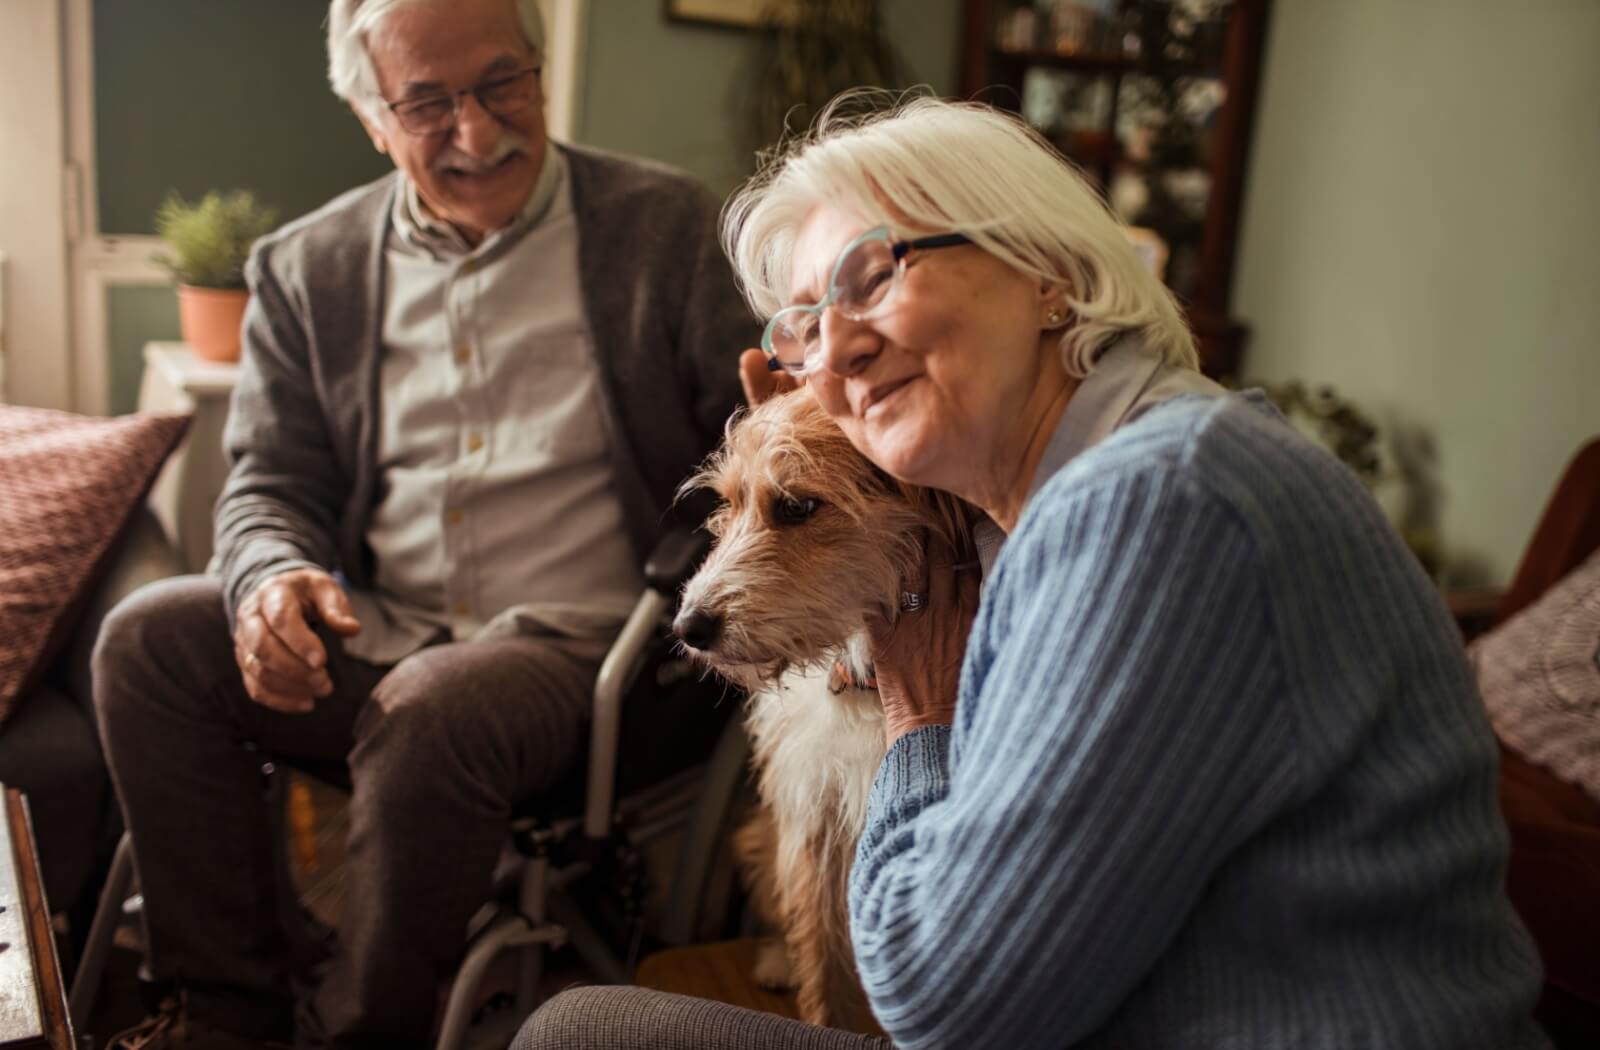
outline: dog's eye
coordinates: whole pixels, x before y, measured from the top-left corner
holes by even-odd
[[[780,496],[775,501],[773,508],[774,519],[781,525],[800,525],[812,517],[821,504],[819,500],[812,498],[785,496]]]

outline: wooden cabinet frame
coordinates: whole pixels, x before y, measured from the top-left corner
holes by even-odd
[[[1232,317],[1230,309],[1236,251],[1267,27],[1269,0],[1234,0],[1224,37],[1219,75],[1228,93],[1217,115],[1210,188],[1199,247],[1198,271],[1194,287],[1183,304],[1200,346],[1203,366],[1208,373],[1226,378],[1237,375],[1247,336],[1246,325]],[[1023,76],[1030,67],[1046,67],[1077,73],[1113,76],[1111,124],[1115,126],[1116,86],[1123,74],[1138,74],[1140,62],[1117,55],[1061,55],[1047,51],[1001,52],[995,45],[996,15],[1019,6],[1015,0],[964,0],[960,80],[963,97],[985,99],[1009,108],[1020,107]],[[1082,163],[1096,164],[1092,158],[1072,158]]]

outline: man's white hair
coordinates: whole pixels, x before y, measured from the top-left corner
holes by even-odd
[[[1175,365],[1199,367],[1194,339],[1171,292],[1143,265],[1118,221],[1077,171],[1021,120],[987,106],[921,97],[899,100],[882,112],[859,114],[877,93],[851,92],[832,101],[808,133],[782,146],[724,206],[722,239],[751,307],[767,318],[789,303],[794,248],[801,228],[815,208],[826,204],[870,226],[885,225],[905,234],[959,232],[1021,273],[1065,285],[1071,317],[1061,339],[1064,364],[1073,376],[1087,375],[1101,351],[1123,331],[1140,331],[1147,346]]]
[[[376,72],[367,47],[368,39],[387,17],[404,7],[420,3],[446,3],[450,0],[332,0],[327,19],[328,38],[329,78],[333,91],[340,98],[373,117],[382,103]],[[527,40],[536,56],[543,56],[545,42],[543,21],[536,0],[509,0],[514,2]]]

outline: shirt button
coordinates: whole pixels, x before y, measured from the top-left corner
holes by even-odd
[[[462,511],[458,509],[452,509],[447,512],[447,522],[452,525],[459,525],[463,520],[464,516]]]
[[[464,617],[470,612],[468,605],[463,602],[458,602],[453,607],[454,614],[458,616]]]
[[[474,434],[469,437],[467,443],[469,451],[475,453],[483,448],[484,442],[482,438],[478,435]]]
[[[465,364],[471,359],[471,349],[469,345],[462,344],[455,351],[455,360],[460,364]]]

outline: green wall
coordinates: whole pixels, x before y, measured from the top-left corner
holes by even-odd
[[[150,234],[154,210],[170,190],[195,198],[210,189],[251,188],[289,218],[309,211],[338,193],[385,173],[390,163],[373,149],[353,115],[331,93],[326,83],[322,25],[327,0],[96,0],[94,7],[95,103],[100,233]]]
[[[352,114],[327,90],[323,44],[324,0],[162,0],[158,3],[96,0],[94,10],[96,135],[101,233],[149,234],[153,212],[171,189],[192,197],[214,188],[251,187],[290,218],[390,169],[387,160],[372,149]],[[747,73],[759,39],[751,31],[669,21],[659,0],[589,0],[584,74],[575,137],[585,143],[662,160],[688,169],[721,193],[749,172],[750,162],[738,145],[740,76]],[[960,0],[884,0],[886,29],[915,82],[931,84],[940,93],[954,91]]]
[[[109,410],[113,415],[135,411],[143,367],[143,346],[150,340],[177,340],[180,336],[177,304],[174,289],[166,286],[118,286],[107,290],[106,317],[110,337],[108,350],[111,366],[108,374]]]
[[[584,79],[575,127],[578,140],[603,148],[650,157],[691,171],[722,195],[752,171],[753,160],[741,146],[743,80],[759,47],[756,31],[667,20],[660,0],[590,0]],[[911,83],[927,83],[943,95],[955,91],[961,8],[960,0],[882,0],[886,33],[909,70]]]
[[[1583,440],[1600,432],[1600,160],[1600,4],[1590,0],[1524,0],[1516,4],[1453,0],[1277,0],[1273,10],[1243,226],[1234,310],[1254,327],[1245,367],[1255,377],[1329,382],[1395,428],[1414,427],[1431,436],[1436,450],[1443,544],[1460,577],[1506,583],[1562,467]]]
[[[326,87],[322,23],[327,0],[96,0],[94,13],[97,166],[101,233],[150,234],[154,209],[171,189],[193,198],[212,188],[251,187],[289,218],[307,212],[340,192],[391,170],[388,160],[372,149],[355,119]],[[750,172],[750,160],[738,144],[737,93],[759,39],[750,31],[668,21],[661,0],[588,0],[585,66],[574,138],[588,144],[660,160],[686,169],[723,194]],[[884,0],[886,27],[913,79],[946,93],[954,90],[960,0]],[[171,291],[141,287],[112,290],[109,305],[111,405],[116,412],[134,407],[145,340],[177,337]]]

